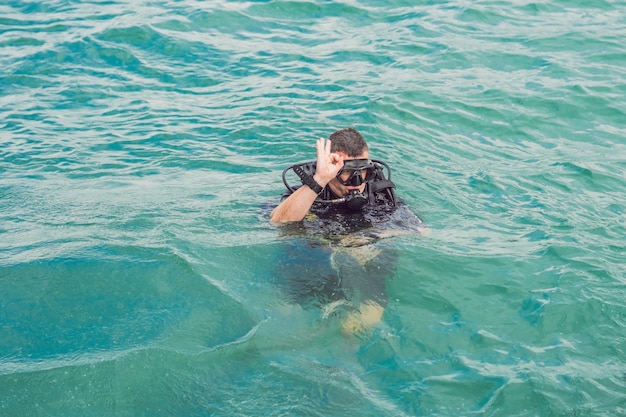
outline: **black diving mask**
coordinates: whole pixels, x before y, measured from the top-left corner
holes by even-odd
[[[345,161],[343,166],[336,177],[339,182],[345,186],[359,186],[373,179],[375,172],[375,167],[371,160],[367,159],[355,159]]]

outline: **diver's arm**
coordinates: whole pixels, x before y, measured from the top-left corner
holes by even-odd
[[[275,223],[278,223],[303,220],[306,215],[309,211],[318,194],[306,185],[303,185],[281,202],[270,214],[270,220]],[[326,184],[321,181],[317,175],[312,178],[323,188]]]
[[[279,223],[303,220],[317,197],[317,193],[305,184],[294,192],[286,199],[281,202],[270,214],[270,220],[274,223]],[[313,179],[323,188],[334,178],[343,166],[343,158],[337,154],[330,152],[331,144],[330,140],[322,138],[316,142],[317,152],[317,158],[316,171]]]

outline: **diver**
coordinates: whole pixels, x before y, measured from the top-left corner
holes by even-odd
[[[378,238],[392,235],[413,233],[420,234],[425,231],[422,220],[401,200],[395,194],[395,185],[391,180],[391,169],[387,163],[369,158],[369,148],[363,136],[354,128],[344,128],[332,133],[328,139],[321,138],[316,142],[317,160],[293,165],[283,171],[282,178],[287,189],[280,204],[270,212],[270,220],[276,224],[302,222],[305,226],[311,222],[324,223],[316,226],[312,230],[340,235],[376,226],[373,231]],[[286,174],[292,170],[297,176],[302,185],[293,185],[288,182]]]
[[[293,165],[283,171],[283,181],[287,189],[280,204],[271,211],[270,221],[291,230],[304,230],[308,238],[304,247],[291,243],[286,245],[287,251],[277,266],[290,284],[294,293],[316,298],[326,315],[341,306],[345,311],[342,323],[343,331],[352,334],[374,326],[381,321],[387,301],[384,281],[392,276],[395,263],[395,250],[375,244],[381,239],[399,234],[415,233],[420,234],[423,229],[423,221],[395,196],[395,186],[391,179],[391,170],[386,163],[370,158],[368,145],[362,135],[354,128],[344,128],[332,133],[328,139],[321,138],[316,142],[317,160]],[[289,174],[303,185],[295,185],[286,179]]]
[[[343,204],[349,209],[355,211],[362,210],[366,206],[384,206],[389,209],[395,208],[395,186],[390,179],[390,169],[384,162],[369,160],[369,149],[365,140],[357,130],[352,128],[345,128],[334,132],[327,141],[321,137],[317,142],[317,160],[309,163],[292,165],[283,172],[283,180],[288,190],[286,198],[272,211],[270,218],[272,222],[277,223],[303,220],[315,203],[322,207],[332,204]],[[302,187],[292,187],[285,179],[285,173],[291,169],[296,173],[302,182]],[[386,177],[383,171],[384,167],[388,173]]]

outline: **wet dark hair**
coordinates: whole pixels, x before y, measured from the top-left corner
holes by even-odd
[[[364,152],[368,150],[368,146],[362,135],[354,128],[344,128],[337,131],[330,135],[329,139],[331,142],[331,152],[344,152],[350,157],[358,157]]]

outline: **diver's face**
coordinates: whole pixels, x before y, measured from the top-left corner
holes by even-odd
[[[365,181],[359,186],[344,185],[336,178],[327,183],[335,195],[340,196],[344,196],[348,195],[350,191],[356,189],[361,194],[364,190],[366,185]],[[337,152],[338,155],[343,158],[344,162],[346,161],[358,159],[369,159],[369,153],[366,149],[361,155],[354,157],[350,157],[343,152]],[[363,180],[365,180],[365,172],[363,171],[361,175]],[[348,174],[344,174],[347,178],[342,178],[344,181],[348,179]]]

